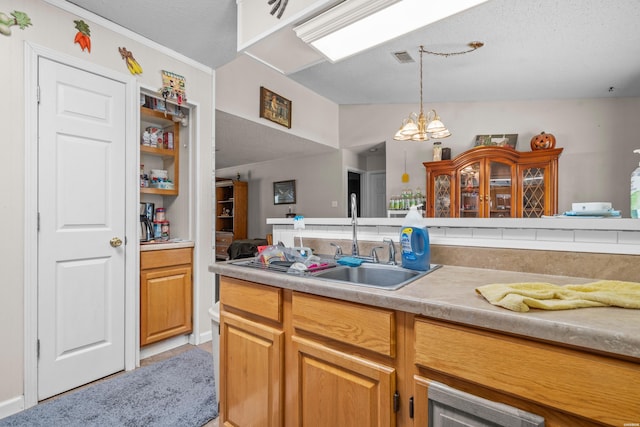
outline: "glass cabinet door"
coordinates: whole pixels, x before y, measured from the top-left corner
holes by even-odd
[[[543,216],[546,210],[545,185],[545,180],[546,168],[540,166],[536,167],[529,167],[522,169],[522,218],[539,218]]]
[[[459,211],[459,217],[464,218],[481,217],[481,211],[480,178],[480,162],[475,162],[461,168],[459,174],[458,180],[459,184],[459,201],[458,205]]]
[[[439,218],[446,218],[451,217],[451,176],[446,174],[442,175],[435,176],[434,189],[434,217]]]
[[[489,161],[489,189],[488,198],[485,198],[485,211],[490,213],[484,217],[512,217],[514,212],[512,204],[513,197],[512,176],[512,166],[508,164],[496,161]]]

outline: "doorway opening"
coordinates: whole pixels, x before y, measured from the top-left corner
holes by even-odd
[[[358,215],[362,217],[362,208],[361,210],[362,203],[361,199],[362,193],[362,174],[358,172],[352,171],[348,171],[347,176],[347,200],[346,204],[348,209],[347,214],[348,218],[352,216],[351,207],[351,194],[356,194],[356,210]]]

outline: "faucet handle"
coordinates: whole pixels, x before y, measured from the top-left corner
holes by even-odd
[[[338,259],[339,257],[343,255],[342,249],[341,246],[338,245],[332,242],[330,242],[330,245],[335,247],[336,248],[335,250],[334,259]]]
[[[372,262],[375,263],[379,263],[379,259],[377,254],[376,249],[382,249],[385,247],[383,246],[376,246],[371,249],[371,254]]]

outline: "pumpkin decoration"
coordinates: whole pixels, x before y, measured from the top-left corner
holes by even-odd
[[[556,140],[555,135],[546,133],[544,131],[539,134],[535,136],[531,139],[531,143],[530,143],[532,151],[539,150],[547,149],[551,149],[555,148]]]

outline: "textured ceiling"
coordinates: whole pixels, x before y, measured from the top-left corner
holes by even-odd
[[[419,68],[417,63],[399,64],[391,53],[397,51],[407,51],[417,60],[418,45],[430,50],[444,52],[464,50],[469,42],[478,40],[485,43],[484,47],[467,55],[445,57],[429,55],[424,56],[424,103],[437,102],[581,98],[640,97],[640,0],[489,0],[483,4],[337,63],[321,62],[287,75],[319,94],[339,104],[418,103]],[[236,58],[236,0],[192,0],[180,3],[168,0],[71,0],[71,2],[215,69]],[[234,161],[223,159],[227,154],[221,150],[217,166],[250,163],[257,159],[250,153],[234,153]],[[287,148],[276,139],[268,142],[273,158],[280,156],[279,150]],[[270,49],[289,53],[280,33]],[[221,145],[220,135],[235,136],[219,124],[217,141]],[[265,14],[271,8],[265,0]],[[259,43],[269,45],[269,38]]]

